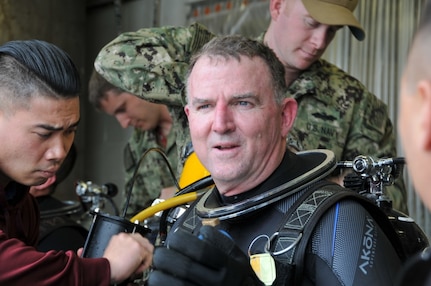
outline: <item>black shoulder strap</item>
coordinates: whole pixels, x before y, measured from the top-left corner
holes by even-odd
[[[320,181],[307,190],[295,203],[289,210],[283,223],[279,229],[279,235],[274,250],[277,256],[277,260],[285,264],[295,265],[295,281],[294,285],[300,285],[300,280],[302,282],[305,251],[314,229],[322,215],[336,203],[347,198],[358,201],[372,216],[379,226],[390,240],[401,259],[405,261],[405,256],[401,242],[399,238],[388,219],[386,214],[377,206],[367,199],[353,191],[349,191],[337,184],[326,181]]]

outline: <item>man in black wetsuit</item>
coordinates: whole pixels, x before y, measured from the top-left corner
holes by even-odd
[[[400,268],[401,260],[391,242],[378,224],[362,204],[355,200],[346,199],[338,202],[322,214],[307,243],[301,244],[308,233],[299,231],[296,236],[284,233],[288,225],[307,218],[301,214],[312,213],[313,203],[330,191],[349,192],[337,185],[324,180],[336,165],[332,151],[320,150],[292,153],[286,148],[286,137],[295,119],[297,105],[294,99],[285,97],[284,68],[272,51],[261,43],[238,36],[213,38],[192,60],[187,83],[187,103],[186,108],[194,150],[203,164],[212,175],[215,187],[197,199],[172,227],[164,246],[156,249],[153,261],[154,271],[150,274],[149,285],[339,285],[392,285],[394,275]],[[304,196],[308,198],[309,204],[302,208],[293,221],[288,211],[299,207],[295,204]],[[301,257],[296,257],[291,248],[297,241],[296,253],[304,253]]]

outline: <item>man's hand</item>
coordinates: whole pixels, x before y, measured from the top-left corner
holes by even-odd
[[[215,228],[210,226],[203,226],[200,231],[199,235],[195,236],[180,229],[172,234],[168,242],[167,248],[163,247],[157,248],[154,255],[153,264],[154,270],[150,275],[148,285],[152,286],[163,285],[200,285],[204,286],[213,285],[228,286],[243,285],[263,285],[255,274],[250,265],[248,257],[237,247],[232,239]]]
[[[126,233],[120,233],[113,236],[110,241],[104,253],[103,257],[108,259],[110,263],[111,273],[111,281],[114,283],[118,283],[130,277],[135,274],[141,273],[151,265],[152,258],[154,247],[148,240],[139,234],[135,233],[134,234]]]

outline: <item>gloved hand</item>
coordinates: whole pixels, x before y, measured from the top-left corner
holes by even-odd
[[[181,286],[189,285],[214,286],[218,285],[223,286],[227,285],[232,286],[239,285],[263,285],[252,269],[248,258],[236,245],[234,241],[225,234],[213,227],[209,226],[203,226],[198,236],[193,235],[183,230],[179,229],[171,235],[167,247],[160,247],[156,249],[153,258],[153,265],[154,269],[151,273],[148,282],[148,286],[171,285]]]

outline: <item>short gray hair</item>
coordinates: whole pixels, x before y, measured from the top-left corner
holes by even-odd
[[[203,46],[200,50],[192,56],[187,76],[187,82],[196,62],[203,56],[213,57],[214,56],[220,56],[226,59],[232,58],[240,61],[241,56],[245,56],[249,58],[259,57],[266,63],[271,75],[272,84],[274,91],[275,100],[279,105],[286,96],[287,89],[285,79],[285,70],[283,65],[279,60],[274,52],[267,46],[261,42],[238,35],[230,35],[226,36],[219,36],[214,38]]]

